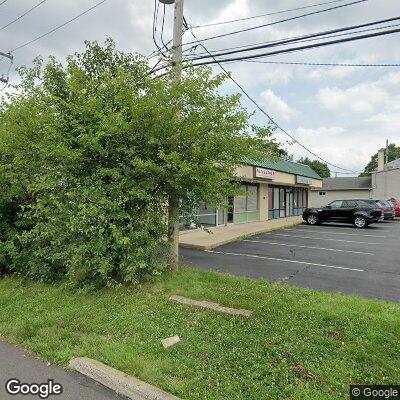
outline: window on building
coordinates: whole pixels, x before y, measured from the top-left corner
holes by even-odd
[[[319,191],[319,196],[326,196],[326,191]]]
[[[244,183],[241,186],[240,190],[246,194],[239,196],[235,196],[234,209],[234,222],[239,223],[244,222],[259,221],[259,213],[258,192],[259,188],[258,184]]]
[[[306,207],[307,209],[307,195],[308,191],[307,189],[292,187],[280,187],[271,185],[269,188],[269,198],[268,219],[274,219],[297,215],[301,215]]]

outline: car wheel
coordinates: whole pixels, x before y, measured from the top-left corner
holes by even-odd
[[[312,225],[317,225],[319,221],[318,222],[318,218],[317,214],[312,213],[314,214],[309,214],[307,218],[307,224]]]
[[[368,222],[366,218],[362,216],[356,216],[354,220],[354,226],[360,229],[362,229],[367,228],[368,224]]]

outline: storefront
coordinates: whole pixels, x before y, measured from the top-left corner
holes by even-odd
[[[269,185],[268,190],[268,219],[274,219],[302,215],[304,209],[308,207],[308,188],[290,187]]]
[[[204,204],[194,212],[194,216],[203,226],[218,226],[232,223],[236,224],[300,216],[309,204],[309,195],[310,189],[322,188],[322,179],[309,166],[283,160],[277,162],[265,161],[257,162],[249,161],[237,170],[237,174],[241,182],[241,190],[243,194],[228,199],[228,209],[215,209]]]

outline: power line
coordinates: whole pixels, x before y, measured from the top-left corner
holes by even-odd
[[[237,57],[232,58],[214,59],[214,61],[205,61],[194,64],[192,66],[209,65],[217,63],[254,59],[262,57],[277,55],[306,50],[309,49],[322,47],[337,44],[354,41],[362,40],[370,38],[388,35],[398,33],[400,32],[400,29],[394,29],[388,31],[369,34],[348,38],[340,39],[332,41],[318,43],[310,45],[296,47],[287,49],[277,50],[271,52],[263,53],[259,53],[254,55]],[[215,57],[209,53],[211,57],[203,56],[205,58]]]
[[[305,39],[308,39],[318,40],[321,36],[330,37],[344,36],[342,35],[332,35],[337,33],[344,32],[348,34],[360,33],[370,31],[382,29],[398,26],[399,25],[392,25],[356,31],[354,30],[400,20],[400,16],[389,18],[390,19],[379,20],[367,23],[339,28],[293,37],[270,41],[258,43],[249,46],[249,45],[238,46],[224,49],[213,52],[214,56],[219,56],[238,53],[239,52],[256,50],[268,47],[273,47],[277,45],[286,44],[296,42],[309,41]],[[206,54],[206,52],[195,54],[199,56]],[[237,49],[242,49],[244,50],[233,51]],[[355,32],[347,32],[353,30]]]
[[[348,63],[324,63],[302,62],[296,62],[274,61],[270,61],[250,60],[240,60],[246,62],[269,64],[293,65],[316,66],[342,67],[400,67],[400,63],[394,63],[370,64]]]
[[[158,50],[159,54],[160,52],[164,58],[167,58],[167,55],[163,52],[163,48],[159,46],[159,45],[156,38],[158,23],[158,19],[160,2],[158,0],[154,0],[154,4],[153,25],[153,41]],[[165,19],[165,4],[164,7],[164,12],[162,29],[161,36],[162,42],[163,40],[163,34]],[[166,48],[168,52],[168,50],[170,49]],[[162,46],[165,47],[165,46],[166,45]]]
[[[60,25],[59,25],[47,32],[23,44],[11,50],[10,52],[14,52],[23,48],[47,36],[53,33],[72,22],[78,19],[82,16],[88,13],[101,5],[107,1],[108,0],[102,0],[97,3],[91,7],[80,13],[74,17]]]
[[[5,29],[11,25],[18,21],[27,15],[34,10],[47,1],[48,0],[42,0],[34,6],[24,13],[7,24],[0,28],[0,31]],[[3,1],[0,5],[4,4],[5,1]]]
[[[7,2],[7,0],[3,0],[0,4],[0,6]]]
[[[166,4],[163,4],[163,16],[162,23],[161,34],[160,34],[162,45],[163,43],[164,48],[168,50],[168,48],[165,42],[164,41],[163,35],[164,35],[165,20],[166,14]]]
[[[304,14],[299,15],[294,17],[288,18],[282,20],[276,21],[269,23],[251,27],[243,29],[214,36],[202,39],[202,42],[233,35],[250,31],[266,27],[271,26],[290,21],[302,18],[309,16],[318,14],[334,10],[353,5],[365,2],[369,0],[358,0],[352,2],[341,5],[320,10]],[[192,41],[194,42],[189,42],[184,45],[187,45],[197,43],[196,41]]]
[[[349,170],[331,163],[319,156],[315,153],[309,149],[290,134],[286,130],[276,123],[272,117],[265,111],[243,87],[238,81],[231,76],[225,68],[218,60],[214,58],[215,61],[219,66],[235,84],[250,101],[255,105],[258,110],[264,114],[273,125],[286,135],[292,140],[308,152],[314,156],[318,159],[331,166],[344,171],[354,173],[354,171]],[[190,29],[191,33],[196,40],[199,44],[199,45],[203,47],[205,51],[209,53],[212,58],[213,56],[204,45],[201,40],[198,40],[192,29]]]
[[[200,25],[195,25],[191,27],[194,29],[215,26],[223,25],[231,23],[239,22],[249,20],[261,18],[263,17],[276,15],[290,12],[297,11],[305,9],[317,7],[319,6],[346,1],[347,0],[332,0],[334,1],[329,1],[311,5],[284,10],[252,16],[231,20],[224,21],[215,23],[204,24]]]
[[[347,32],[339,34],[331,34],[319,33],[308,35],[304,35],[303,38],[294,38],[278,40],[274,41],[266,42],[262,45],[252,46],[240,46],[242,50],[230,51],[222,52],[220,49],[212,53],[216,57],[224,56],[225,55],[241,53],[249,51],[253,51],[258,49],[262,49],[280,46],[289,44],[293,44],[310,42],[314,42],[318,40],[325,39],[354,35],[358,33],[370,32],[400,26],[400,24],[393,24],[391,25],[387,25],[380,27],[357,30],[351,32]],[[186,60],[191,60],[191,61],[200,59],[209,58],[204,51],[201,53],[197,53],[186,58]]]

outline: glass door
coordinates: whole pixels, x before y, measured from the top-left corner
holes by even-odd
[[[293,189],[286,189],[286,202],[285,207],[286,217],[293,216],[294,214],[294,196]]]

